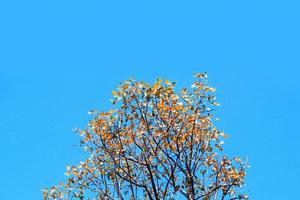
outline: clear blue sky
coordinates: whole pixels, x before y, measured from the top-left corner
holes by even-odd
[[[225,143],[225,150],[231,154],[249,158],[252,167],[248,171],[246,190],[254,200],[299,199],[300,166],[299,151],[300,142],[299,119],[300,86],[299,82],[300,66],[300,52],[299,5],[296,0],[223,0],[210,1],[206,0],[140,0],[136,1],[128,0],[117,1],[85,0],[11,0],[0,2],[0,124],[1,142],[0,149],[1,161],[0,165],[1,175],[0,188],[2,200],[35,200],[42,199],[40,191],[42,187],[53,185],[64,179],[64,172],[67,164],[74,164],[85,157],[79,148],[71,145],[78,144],[79,138],[71,131],[75,127],[85,127],[89,118],[87,112],[94,108],[105,110],[110,108],[111,91],[119,81],[135,76],[139,80],[154,81],[157,76],[177,81],[179,86],[188,86],[192,81],[192,73],[207,71],[211,85],[217,87],[218,100],[222,105],[218,113],[220,118],[219,127],[232,136]]]

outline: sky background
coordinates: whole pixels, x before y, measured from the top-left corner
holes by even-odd
[[[1,157],[0,164],[1,179],[0,184],[1,200],[35,200],[42,199],[41,188],[53,185],[65,179],[64,174],[66,165],[75,164],[86,156],[75,145],[79,143],[79,137],[71,130],[76,127],[84,128],[89,120],[88,111],[95,108],[102,110],[110,109],[111,90],[121,81],[133,76],[137,79],[152,82],[158,77],[176,81],[179,87],[188,87],[193,81],[192,75],[196,72],[208,72],[210,84],[217,88],[217,99],[222,105],[217,113],[220,119],[217,126],[231,136],[223,146],[230,155],[239,155],[244,158],[248,157],[251,167],[248,171],[245,190],[253,200],[300,199],[299,187],[300,175],[300,149],[299,114],[300,90],[299,77],[300,73],[299,4],[297,0],[212,0],[146,0],[133,1],[71,0],[12,0],[0,2],[0,130],[1,138],[0,153]]]

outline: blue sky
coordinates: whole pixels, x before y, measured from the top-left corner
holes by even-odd
[[[108,110],[110,106],[111,91],[119,81],[135,76],[138,80],[153,81],[158,77],[177,81],[178,86],[190,86],[193,72],[208,72],[211,85],[217,87],[217,98],[222,105],[218,112],[220,119],[217,126],[232,136],[225,143],[225,150],[230,154],[248,158],[252,166],[248,171],[246,190],[252,199],[258,200],[275,199],[299,199],[300,163],[299,154],[300,138],[298,125],[299,115],[300,90],[299,77],[300,71],[299,2],[290,0],[281,1],[277,0],[238,0],[216,1],[190,0],[186,1],[172,0],[134,1],[130,0],[114,1],[91,0],[87,1],[73,0],[25,0],[0,1],[0,130],[2,142],[0,146],[1,160],[1,200],[41,199],[41,187],[50,186],[64,180],[64,172],[67,164],[75,164],[84,157],[79,148],[72,145],[78,144],[79,138],[71,130],[76,127],[84,128],[89,118],[87,112],[91,109]]]

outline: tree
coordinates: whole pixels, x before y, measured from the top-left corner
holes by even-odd
[[[112,103],[116,109],[106,112],[91,111],[92,118],[89,123],[88,128],[77,131],[81,137],[81,146],[90,154],[89,158],[75,166],[67,167],[66,175],[69,176],[66,182],[43,190],[44,199],[97,199],[102,200],[123,199],[147,199],[151,200],[182,199],[195,200],[202,199],[206,200],[213,199],[248,199],[247,195],[241,194],[239,187],[243,186],[244,182],[246,164],[238,157],[230,159],[222,153],[222,139],[228,136],[213,125],[213,108],[219,105],[215,100],[215,89],[207,85],[207,77],[205,73],[195,74],[196,79],[191,89],[183,88],[179,92],[175,92],[175,82],[159,79],[152,85],[141,81],[129,80],[120,84],[116,91],[112,91],[113,96]]]

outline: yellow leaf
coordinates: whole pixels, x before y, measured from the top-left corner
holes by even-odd
[[[215,92],[216,90],[216,88],[211,87],[208,89],[212,92]]]
[[[112,91],[112,95],[115,97],[119,96],[117,94],[117,91],[116,93],[113,89]]]

